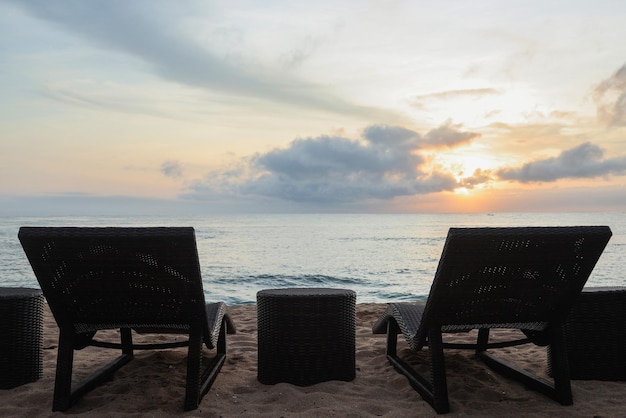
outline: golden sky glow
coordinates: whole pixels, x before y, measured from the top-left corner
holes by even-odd
[[[63,0],[0,0],[0,214],[63,213],[92,213],[96,206],[106,213],[140,212],[193,213],[252,211],[345,212],[456,212],[626,210],[626,63],[622,40],[626,38],[626,3],[607,1],[456,1],[328,1],[304,2],[96,0],[80,4]]]

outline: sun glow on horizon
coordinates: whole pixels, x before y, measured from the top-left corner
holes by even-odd
[[[455,177],[458,182],[462,183],[464,180],[482,172],[487,172],[496,168],[499,164],[496,158],[490,155],[483,150],[472,147],[468,147],[450,151],[437,157],[443,167],[447,167],[451,174]]]

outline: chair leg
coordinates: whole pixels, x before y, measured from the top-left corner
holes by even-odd
[[[554,382],[551,382],[516,366],[509,362],[499,358],[492,354],[486,351],[477,352],[478,357],[491,368],[501,374],[516,380],[564,405],[570,405],[573,403],[565,343],[565,339],[562,325],[555,324],[551,329],[552,333],[551,337],[553,358],[553,374]]]
[[[189,342],[187,370],[186,393],[184,407],[185,411],[193,410],[197,408],[202,398],[209,390],[215,380],[225,361],[226,355],[226,322],[222,321],[216,349],[216,354],[204,370],[200,376],[202,357],[202,346],[203,342],[200,327],[194,327],[190,333]]]
[[[74,351],[74,331],[60,330],[59,344],[53,403],[53,411],[65,411],[86,393],[92,390],[104,382],[110,379],[117,370],[129,362],[133,358],[132,347],[132,338],[130,333],[130,329],[125,330],[122,328],[121,333],[122,345],[126,347],[122,350],[122,355],[76,384],[72,386],[72,375]]]
[[[573,405],[573,400],[571,386],[569,366],[564,330],[563,325],[558,326],[554,325],[552,342],[551,347],[554,384],[554,396],[557,401],[564,405]]]
[[[224,363],[226,358],[227,348],[226,342],[227,326],[225,321],[223,321],[220,327],[220,332],[216,348],[216,353],[210,364],[208,365],[203,374],[201,382],[200,397],[201,398],[207,393],[215,380]]]
[[[443,348],[442,335],[440,331],[431,330],[429,333],[429,348],[431,360],[431,370],[433,383],[434,409],[439,413],[445,413],[449,412],[449,405],[447,388],[447,384],[445,364]]]
[[[202,332],[200,326],[195,326],[190,329],[187,365],[186,390],[184,409],[186,411],[196,409],[199,402],[200,371],[202,358],[201,359],[202,343]]]
[[[489,332],[490,332],[489,328],[481,328],[478,332],[477,342],[475,351],[477,355],[482,352],[486,351],[486,349],[489,339]]]
[[[52,411],[66,411],[71,405],[71,389],[72,379],[73,357],[74,348],[73,350],[72,332],[61,329],[59,336],[59,345],[58,349],[54,393]]]
[[[121,337],[122,353],[126,355],[133,355],[133,351],[132,332],[130,328],[122,328],[121,330],[120,328]]]
[[[410,384],[420,395],[423,399],[429,403],[438,414],[443,414],[449,412],[449,405],[447,389],[447,381],[445,373],[445,366],[443,350],[442,337],[440,332],[432,331],[429,334],[429,349],[432,383],[417,372],[397,355],[397,345],[398,325],[393,319],[388,322],[386,355],[389,361],[397,371],[401,373],[408,379]]]

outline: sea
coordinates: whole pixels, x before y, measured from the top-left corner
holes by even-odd
[[[588,281],[586,286],[626,286],[626,275],[623,262],[626,255],[626,212],[595,212],[591,213],[496,213],[466,214],[237,214],[184,217],[0,217],[0,287],[39,287],[17,237],[19,226],[193,226],[195,230],[206,301],[223,301],[229,305],[255,304],[257,292],[262,289],[296,287],[326,287],[351,289],[357,292],[357,303],[425,300],[428,294],[449,227],[609,225],[613,235]]]

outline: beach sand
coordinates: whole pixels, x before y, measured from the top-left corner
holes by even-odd
[[[228,357],[213,386],[195,411],[183,412],[184,385],[186,369],[186,349],[136,352],[134,360],[117,372],[113,379],[89,393],[65,413],[51,413],[57,348],[58,328],[47,308],[44,320],[44,375],[39,381],[8,390],[0,390],[0,417],[86,416],[93,417],[172,417],[176,416],[203,417],[355,417],[384,416],[389,417],[436,416],[433,410],[411,387],[405,377],[395,371],[385,357],[385,335],[372,335],[371,326],[386,307],[382,304],[357,304],[356,379],[350,382],[332,381],[301,388],[290,384],[264,385],[257,381],[256,309],[254,305],[229,307],[238,329],[237,334],[228,336]],[[451,412],[445,416],[553,416],[608,417],[625,416],[626,382],[572,381],[574,405],[564,406],[492,371],[475,358],[471,350],[449,350],[445,354]],[[497,350],[511,360],[536,373],[545,373],[546,364],[545,348],[527,346]],[[117,354],[112,350],[90,348],[76,352],[74,372],[75,377],[83,376]],[[398,350],[410,363],[423,362],[427,351],[415,355],[409,351],[405,342],[400,338]],[[447,340],[468,340],[474,334],[451,335]],[[154,341],[154,336],[135,337],[136,342]],[[501,331],[505,337],[516,331]],[[113,337],[116,331],[106,331]],[[213,354],[206,350],[207,357]]]

